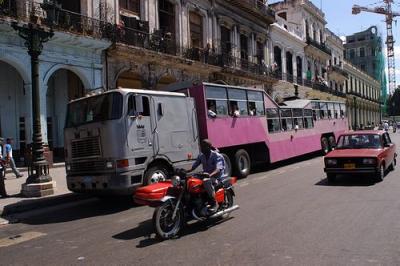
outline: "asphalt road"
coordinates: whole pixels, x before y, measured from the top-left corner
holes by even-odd
[[[0,227],[0,265],[67,265],[76,264],[99,265],[131,264],[140,265],[400,265],[400,166],[388,174],[383,182],[375,183],[367,179],[356,177],[339,178],[335,185],[329,185],[325,179],[321,156],[312,156],[299,161],[267,169],[263,169],[238,183],[236,190],[237,195],[235,199],[241,208],[232,214],[231,218],[216,224],[195,223],[189,226],[179,238],[161,242],[157,241],[152,230],[151,218],[153,209],[146,207],[133,207],[123,202],[106,202],[95,199],[88,201],[82,205],[60,210],[56,209],[24,217],[17,223]],[[400,133],[390,135],[400,148]]]

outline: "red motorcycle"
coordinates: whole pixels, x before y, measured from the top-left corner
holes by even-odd
[[[219,206],[216,212],[210,213],[207,207],[207,194],[204,188],[203,183],[204,174],[196,174],[188,175],[183,171],[179,171],[168,181],[161,182],[138,188],[135,193],[134,198],[136,203],[156,208],[153,214],[153,225],[157,236],[163,239],[170,239],[178,234],[187,221],[193,220],[203,221],[222,217],[227,218],[231,212],[238,209],[239,205],[234,205],[233,199],[235,195],[233,186],[236,182],[236,178],[232,177],[225,178],[215,186],[215,199]]]

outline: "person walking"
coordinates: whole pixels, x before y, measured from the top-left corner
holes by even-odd
[[[12,149],[12,145],[13,139],[11,138],[7,138],[5,148],[6,156],[6,160],[9,164],[12,169],[13,172],[16,176],[16,178],[19,178],[23,176],[18,170],[16,167],[15,162],[13,158]]]
[[[3,154],[3,146],[4,138],[1,138],[0,136],[0,165],[1,169],[0,174],[0,194],[2,198],[4,198],[9,197],[9,196],[6,191],[5,184],[5,164],[2,162],[4,161]]]

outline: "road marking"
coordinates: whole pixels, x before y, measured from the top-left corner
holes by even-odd
[[[40,237],[47,235],[47,234],[44,233],[31,231],[32,232],[27,232],[16,235],[9,237],[5,237],[7,238],[0,239],[0,248],[2,247],[6,247],[24,242]]]

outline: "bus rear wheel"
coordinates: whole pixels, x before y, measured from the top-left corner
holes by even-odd
[[[251,167],[251,162],[249,154],[243,149],[239,149],[235,154],[235,173],[239,178],[243,178],[247,177],[250,173]]]
[[[222,153],[220,154],[223,156],[225,163],[225,167],[224,176],[230,176],[228,177],[232,176],[232,165],[230,159],[226,154]]]

